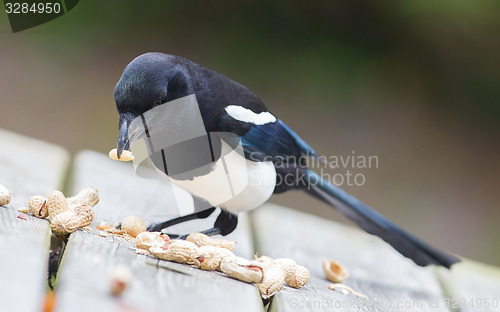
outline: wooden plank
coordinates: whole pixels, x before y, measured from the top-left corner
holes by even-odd
[[[130,243],[117,239],[101,237],[96,234],[79,230],[70,236],[58,277],[56,292],[57,296],[56,311],[112,311],[119,310],[162,311],[194,311],[198,310],[219,311],[232,311],[236,308],[242,311],[263,311],[262,304],[258,298],[258,291],[254,286],[225,277],[218,273],[201,271],[186,265],[162,261],[167,269],[154,266],[160,261],[151,257],[140,256],[135,254]],[[124,265],[130,268],[134,276],[127,289],[120,298],[114,298],[110,293],[110,271],[118,265]]]
[[[37,194],[47,195],[53,190],[61,186],[69,158],[68,153],[60,147],[44,142],[0,129],[0,184],[4,185],[11,191],[12,199],[11,203],[5,207],[0,207],[0,302],[4,311],[39,311],[44,301],[47,285],[47,279],[50,231],[48,222],[25,214],[27,220],[16,218],[19,214],[17,209],[27,205],[27,199],[31,196]]]
[[[136,255],[131,248],[132,244],[116,238],[102,237],[93,232],[85,230],[80,230],[70,235],[58,275],[56,290],[57,298],[56,311],[87,311],[91,310],[106,311],[122,309],[124,304],[129,307],[147,311],[171,310],[176,311],[189,311],[197,309],[224,311],[234,311],[235,307],[242,311],[263,311],[262,302],[255,286],[228,278],[219,273],[202,271],[185,265],[161,261],[154,258]],[[72,189],[76,192],[80,189],[91,185],[99,189],[100,201],[96,208],[96,221],[118,222],[128,215],[137,215],[148,223],[169,219],[177,214],[177,210],[168,208],[172,206],[173,197],[161,182],[156,180],[147,180],[137,177],[129,163],[121,163],[109,160],[106,155],[85,150],[77,156],[74,163]],[[118,264],[127,265],[133,273],[134,277],[129,289],[118,299],[112,297],[109,292],[109,272]],[[236,253],[249,258],[254,253],[247,219],[243,218],[242,222],[231,238],[238,240]],[[214,220],[212,216],[211,220],[202,220],[189,225],[197,230],[212,227]],[[186,225],[178,227],[178,231],[185,233],[191,230]]]
[[[465,259],[463,262],[454,266],[451,271],[441,269],[437,269],[438,276],[440,279],[447,298],[445,303],[453,310],[458,310],[462,312],[474,312],[479,311],[483,312],[494,311],[500,311],[500,270],[499,268]]]
[[[440,286],[431,268],[421,268],[399,254],[381,240],[357,229],[283,207],[267,204],[257,209],[252,215],[256,243],[259,254],[274,257],[290,257],[310,270],[312,280],[302,289],[298,290],[286,287],[277,294],[272,303],[272,311],[331,311],[336,309],[343,311],[448,311],[445,307]],[[368,300],[328,289],[329,282],[325,279],[322,267],[322,259],[333,259],[338,261],[348,269],[350,276],[344,283],[360,293],[368,296]]]

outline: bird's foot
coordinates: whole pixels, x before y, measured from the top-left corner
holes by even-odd
[[[213,228],[205,230],[199,232],[206,235],[211,236],[221,234],[219,235],[225,236],[234,231],[237,225],[238,221],[237,216],[227,211],[221,210],[220,214],[216,220]],[[165,222],[152,224],[147,227],[147,230],[151,232],[157,232],[176,224],[195,219],[204,218],[208,217],[215,209],[214,207],[210,209],[206,210],[189,215],[176,218]],[[182,239],[186,239],[189,234],[185,234],[181,235],[177,234],[171,234],[165,233],[171,238]]]
[[[182,223],[188,221],[196,219],[201,219],[206,218],[211,214],[214,212],[215,208],[214,209],[213,207],[208,209],[191,214],[183,216],[178,217],[164,222],[150,224],[147,228],[147,231],[153,232],[157,232],[174,225]]]
[[[159,232],[166,227],[164,225],[165,222],[161,222],[163,223],[154,223],[147,226],[147,231],[150,232]]]
[[[198,232],[209,236],[211,236],[219,234],[223,235],[222,232],[223,231],[219,228],[215,228],[215,227],[210,229]],[[163,233],[167,235],[172,239],[180,239],[184,240],[190,235],[188,234],[175,234]]]

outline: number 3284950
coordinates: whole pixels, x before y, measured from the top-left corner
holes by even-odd
[[[31,4],[27,3],[6,3],[5,5],[7,14],[30,14],[28,13],[35,14],[57,14],[61,12],[61,4],[56,2],[57,3],[35,3]]]
[[[484,308],[486,309],[491,308],[495,308],[495,309],[499,307],[499,298],[466,298],[462,297],[460,298],[445,298],[445,304],[447,308],[455,309],[470,308]]]

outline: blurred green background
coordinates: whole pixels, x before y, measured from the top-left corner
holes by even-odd
[[[0,13],[0,127],[62,145],[74,153],[82,149],[92,149],[106,153],[116,144],[118,120],[113,98],[113,89],[125,66],[135,57],[145,52],[154,51],[180,55],[217,71],[245,85],[259,95],[273,113],[282,119],[305,139],[323,156],[376,155],[379,161],[378,169],[350,169],[352,173],[362,173],[367,179],[363,186],[341,186],[405,228],[432,244],[464,256],[500,266],[500,208],[498,202],[500,167],[500,1],[472,1],[456,0],[434,1],[243,1],[123,1],[82,1],[71,11],[55,21],[12,35],[5,11]],[[271,201],[329,218],[345,221],[337,212],[304,194],[292,192],[274,197]],[[345,173],[345,169],[336,169],[329,173]]]

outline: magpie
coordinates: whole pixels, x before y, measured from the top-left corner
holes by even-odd
[[[141,120],[149,137],[144,116],[148,112],[154,116],[159,108],[173,101],[195,96],[204,129],[209,136],[222,133],[219,140],[209,140],[213,163],[200,172],[185,176],[176,175],[167,169],[164,158],[169,149],[161,150],[162,157],[151,157],[153,165],[162,171],[172,182],[190,193],[193,197],[209,203],[205,209],[160,223],[150,225],[147,230],[158,231],[182,222],[207,217],[219,206],[221,211],[212,228],[202,232],[208,235],[227,235],[237,227],[237,212],[254,209],[268,200],[271,195],[291,190],[302,190],[334,207],[368,233],[378,236],[399,252],[421,266],[433,264],[449,268],[461,259],[453,255],[435,249],[407,232],[338,187],[327,181],[307,166],[307,158],[319,158],[318,154],[288,126],[269,111],[261,100],[246,87],[214,71],[179,56],[150,52],[137,57],[127,65],[114,90],[114,96],[119,116],[119,136],[117,144],[118,158],[138,137],[129,133],[133,120]],[[245,172],[248,186],[232,199],[224,201],[217,199],[220,175],[213,174],[224,166]],[[238,165],[221,162],[224,153],[238,145],[242,148]],[[174,116],[174,125],[182,125],[189,117],[189,112]],[[201,144],[195,140],[191,146]]]

